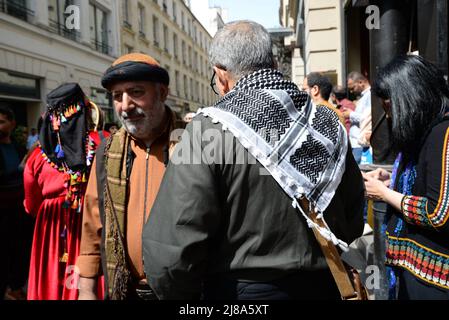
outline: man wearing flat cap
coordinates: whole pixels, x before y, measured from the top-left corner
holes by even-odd
[[[169,74],[152,57],[142,54],[129,54],[118,58],[102,77],[102,85],[111,92],[117,114],[122,124],[122,128],[99,147],[92,169],[86,193],[82,230],[81,248],[77,263],[80,275],[80,299],[96,299],[95,288],[100,275],[104,275],[105,291],[105,298],[114,300],[135,299],[151,300],[155,298],[145,279],[142,251],[142,228],[148,217],[159,188],[174,141],[170,141],[171,134],[175,127],[175,114],[164,104],[168,94]]]

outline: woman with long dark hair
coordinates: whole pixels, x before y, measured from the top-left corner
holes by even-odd
[[[371,198],[384,201],[389,205],[385,226],[387,239],[386,262],[388,266],[391,297],[401,299],[449,299],[449,133],[449,91],[442,73],[431,63],[418,56],[402,56],[395,59],[380,71],[373,87],[373,92],[382,99],[384,109],[391,125],[392,135],[391,147],[398,154],[392,174],[380,169],[364,175],[367,194]],[[398,292],[393,294],[394,288],[399,288]]]

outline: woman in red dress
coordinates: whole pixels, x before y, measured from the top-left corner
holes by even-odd
[[[35,228],[32,248],[28,286],[28,300],[76,300],[78,296],[78,274],[75,268],[76,259],[79,253],[79,247],[81,236],[82,211],[84,194],[91,164],[96,149],[100,142],[98,133],[89,129],[91,122],[90,109],[93,105],[87,98],[77,84],[69,83],[61,86],[50,92],[47,98],[47,107],[39,137],[39,146],[32,153],[27,161],[24,173],[25,196],[24,205],[27,212],[36,218]]]

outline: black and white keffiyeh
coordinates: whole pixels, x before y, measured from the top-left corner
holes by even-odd
[[[224,130],[229,130],[240,142],[265,168],[292,199],[295,206],[301,210],[297,200],[304,196],[313,206],[321,218],[324,211],[330,203],[338,187],[345,169],[345,160],[348,147],[346,132],[337,115],[327,107],[312,104],[306,92],[300,91],[294,83],[284,79],[281,72],[270,69],[263,69],[244,77],[238,81],[234,88],[212,107],[201,109],[197,112],[211,118],[214,123],[221,123]],[[310,226],[318,229],[322,235],[344,249],[348,246],[342,241],[337,239],[329,229],[324,230],[315,224],[302,212]]]

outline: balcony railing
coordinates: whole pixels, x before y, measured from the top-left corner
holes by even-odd
[[[31,10],[22,5],[20,1],[8,0],[0,0],[0,12],[2,12],[20,19],[29,22],[29,17],[34,17],[35,13]],[[55,34],[57,34],[67,39],[80,43],[81,41],[81,34],[79,30],[73,29],[69,29],[63,24],[55,20],[49,19],[49,25],[45,27],[45,29]],[[106,43],[101,41],[91,40],[91,44],[90,47],[95,50],[104,54],[111,55],[112,53],[112,47]]]
[[[25,21],[29,21],[28,20],[30,16],[34,16],[34,11],[29,9],[25,6],[18,3],[14,1],[8,0],[0,0],[0,11]]]
[[[108,44],[103,42],[100,42],[95,40],[91,40],[92,47],[97,51],[106,54],[110,54],[112,50],[112,47],[108,46]]]
[[[68,39],[79,42],[81,37],[80,32],[73,29],[69,29],[64,25],[56,21],[49,19],[49,28],[51,32],[58,34]]]

